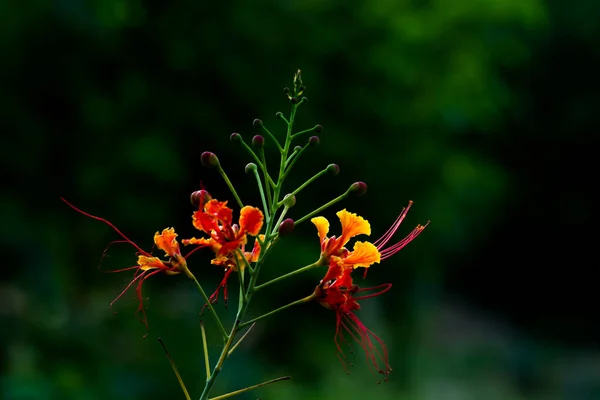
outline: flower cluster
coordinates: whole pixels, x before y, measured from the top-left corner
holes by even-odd
[[[315,301],[336,314],[334,343],[343,366],[347,370],[346,357],[342,349],[344,341],[355,341],[364,350],[366,358],[374,370],[387,377],[391,370],[387,347],[381,339],[361,322],[358,316],[361,301],[380,295],[390,290],[393,284],[387,283],[372,287],[361,287],[355,280],[354,270],[363,268],[363,279],[372,265],[379,263],[394,255],[420,234],[427,225],[418,225],[404,238],[393,244],[392,240],[412,205],[411,200],[389,229],[378,239],[372,242],[356,240],[350,249],[349,243],[359,236],[371,234],[371,226],[366,219],[344,209],[336,213],[341,225],[341,234],[329,236],[330,222],[319,213],[352,195],[363,195],[368,187],[362,182],[354,182],[346,191],[315,210],[297,219],[290,218],[286,214],[295,206],[297,195],[310,184],[325,175],[337,175],[340,167],[331,163],[290,193],[283,192],[284,182],[295,164],[308,148],[320,144],[320,138],[313,135],[302,145],[292,145],[300,136],[322,132],[323,127],[319,125],[297,132],[292,129],[297,109],[307,101],[303,94],[305,90],[299,71],[294,75],[293,88],[284,90],[291,106],[290,116],[286,118],[280,111],[275,115],[286,126],[283,142],[265,126],[261,120],[254,120],[253,127],[261,133],[253,136],[250,147],[239,133],[232,134],[230,139],[244,148],[254,160],[245,167],[245,172],[255,178],[263,207],[245,205],[214,153],[204,152],[201,157],[202,164],[217,171],[224,179],[237,206],[229,207],[229,201],[214,199],[204,187],[190,195],[194,210],[190,221],[199,234],[178,241],[174,228],[167,228],[154,234],[154,246],[164,253],[163,257],[155,256],[141,248],[107,220],[87,213],[64,201],[77,211],[112,227],[123,240],[137,249],[137,264],[115,272],[134,270],[133,279],[111,304],[111,306],[134,285],[141,320],[148,329],[142,286],[147,279],[158,274],[186,276],[194,282],[203,298],[204,307],[209,308],[223,338],[224,345],[219,359],[211,373],[204,328],[202,324],[207,380],[200,399],[207,399],[216,378],[222,369],[224,363],[256,322],[293,306]],[[314,247],[318,260],[259,285],[258,280],[266,255],[282,237],[290,235],[297,225],[308,220],[314,224],[318,233],[320,248]],[[249,320],[245,316],[254,295],[268,286],[313,269],[325,269],[325,274],[310,295]],[[203,276],[205,269],[189,268],[189,257],[202,248],[212,253],[211,264],[223,269],[224,276],[211,295],[207,295],[196,275]],[[232,275],[237,275],[239,286],[239,299],[236,317],[230,329],[226,329],[215,308],[221,292],[226,306],[229,298],[228,287]],[[267,167],[264,149],[266,142],[264,134],[273,142],[280,154],[279,171],[274,175]],[[218,397],[223,398],[264,385],[290,378],[285,376]],[[189,394],[169,354],[175,374],[187,398]],[[249,327],[237,342],[233,341],[245,327]],[[239,209],[239,218],[234,219],[234,208]],[[189,249],[185,256],[181,251],[181,247]]]

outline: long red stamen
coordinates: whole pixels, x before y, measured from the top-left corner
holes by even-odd
[[[95,216],[81,210],[70,203],[65,199],[61,197],[61,200],[76,211],[88,217],[93,219],[98,220],[106,224],[112,228],[128,243],[132,245],[141,253],[145,255],[150,255],[146,252],[119,230],[117,227],[107,220],[103,218]]]
[[[380,245],[378,248],[380,251],[381,256],[381,260],[383,260],[390,257],[405,247],[409,243],[417,237],[425,228],[429,223],[423,225],[419,225],[404,238],[397,243],[385,249],[380,249],[384,245]]]
[[[392,371],[388,361],[388,354],[387,347],[383,341],[374,333],[366,327],[354,313],[348,312],[350,313],[344,313],[341,322],[342,326],[351,336],[362,347],[365,352],[366,359],[371,362],[374,368],[380,373],[386,375]],[[378,362],[378,358],[385,364],[383,369]],[[371,337],[379,344],[379,349],[372,341]]]
[[[379,250],[387,244],[387,243],[393,236],[403,221],[412,205],[414,201],[410,200],[407,207],[403,208],[400,214],[396,220],[388,230],[378,240],[373,243]]]
[[[366,295],[353,297],[353,300],[357,301],[375,297],[383,294],[391,289],[392,285],[391,283],[386,283],[388,284],[384,284],[373,287],[367,288],[363,288],[356,290],[356,293],[367,291],[379,290],[377,292]]]

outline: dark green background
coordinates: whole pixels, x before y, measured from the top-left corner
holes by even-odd
[[[153,232],[171,225],[183,236],[192,236],[190,194],[203,183],[219,200],[231,196],[216,172],[200,166],[200,153],[215,151],[247,203],[258,202],[254,181],[243,173],[249,157],[227,138],[234,131],[251,140],[253,118],[260,118],[279,136],[284,131],[274,112],[290,110],[281,88],[289,86],[295,69],[302,68],[308,100],[297,118],[298,130],[322,123],[321,144],[298,162],[289,191],[332,161],[340,165],[340,175],[324,177],[300,195],[289,215],[296,219],[342,192],[359,179],[369,183],[367,196],[348,200],[325,213],[336,231],[335,210],[345,207],[368,218],[378,238],[411,198],[415,203],[399,235],[407,233],[418,223],[433,221],[421,236],[393,258],[373,268],[365,284],[394,283],[391,293],[365,303],[358,316],[388,344],[393,372],[388,383],[379,386],[357,347],[352,375],[347,377],[334,353],[334,314],[316,305],[304,306],[261,323],[226,366],[213,395],[282,375],[292,374],[293,380],[238,397],[242,399],[596,399],[600,398],[600,327],[597,316],[597,284],[592,275],[597,233],[593,214],[596,148],[591,138],[598,133],[600,5],[596,0],[569,2],[532,0],[204,2],[200,1],[34,0],[0,2],[0,129],[2,133],[2,279],[0,283],[1,399],[150,399],[183,398],[156,337],[164,338],[194,398],[198,398],[204,378],[198,311],[202,303],[192,283],[181,277],[156,277],[145,282],[150,328],[148,338],[134,315],[136,304],[133,292],[123,297],[112,314],[108,305],[127,283],[130,274],[107,274],[96,269],[106,244],[118,237],[108,226],[79,215],[59,201],[61,195],[88,212],[110,219],[142,247],[151,249]],[[265,280],[315,261],[319,250],[314,227],[306,222],[279,244],[264,270]],[[316,271],[259,293],[250,312],[253,316],[310,293],[325,271]],[[210,254],[196,254],[190,265],[208,289],[217,285],[223,271],[209,264]],[[133,247],[113,246],[101,268],[114,270],[136,263]],[[220,343],[212,322],[207,320],[212,361],[216,360]]]

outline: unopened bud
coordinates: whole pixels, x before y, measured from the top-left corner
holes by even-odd
[[[339,166],[336,164],[329,164],[327,167],[327,171],[335,176],[336,175],[339,173]],[[366,188],[366,185],[365,186]]]
[[[206,167],[211,168],[219,166],[219,161],[217,157],[214,153],[210,152],[206,151],[208,152],[203,152],[201,156],[201,163]]]
[[[285,206],[288,208],[292,208],[296,203],[296,198],[294,195],[288,194],[284,196],[283,202],[284,206]]]
[[[255,119],[253,122],[253,127],[255,128],[259,128],[263,126],[263,124],[262,120],[258,119]]]
[[[253,173],[256,171],[257,171],[257,165],[253,163],[248,163],[245,168],[245,172],[248,174]]]
[[[233,142],[241,142],[242,140],[242,138],[240,134],[238,133],[232,133],[230,136],[230,140]]]
[[[204,204],[212,199],[211,195],[205,190],[201,190],[195,191],[190,195],[190,199],[191,203],[195,208],[200,209]]]
[[[302,150],[302,146],[295,146],[293,150],[295,151],[293,152],[300,152]]]
[[[283,91],[284,93],[285,94],[289,94],[290,90],[288,87],[284,87]]]
[[[319,137],[317,136],[311,136],[308,141],[309,144],[313,146],[315,146],[319,144],[320,142]]]
[[[289,218],[288,218],[281,222],[278,230],[279,236],[284,236],[289,234],[293,231],[295,223],[293,219]]]
[[[306,97],[302,97],[301,100],[301,102],[305,103],[308,102],[308,98]]]
[[[356,182],[352,184],[348,190],[349,193],[352,193],[358,196],[360,196],[366,193],[367,189],[367,185],[363,182]]]
[[[290,100],[291,104],[295,104],[294,105],[298,103],[298,99],[297,97],[294,97],[290,98]]]
[[[320,133],[323,131],[323,126],[320,124],[318,124],[313,128],[315,132]]]
[[[283,118],[283,114],[282,112],[278,112],[275,114],[276,118],[281,119]]]
[[[262,148],[264,145],[264,137],[260,135],[255,135],[252,140],[252,144],[257,147]]]

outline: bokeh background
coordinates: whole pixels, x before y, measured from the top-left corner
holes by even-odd
[[[323,124],[321,143],[300,160],[289,182],[289,191],[332,161],[342,168],[338,177],[326,176],[300,194],[290,216],[296,219],[342,192],[359,179],[370,185],[366,196],[347,200],[325,213],[336,230],[335,211],[343,206],[370,219],[375,237],[383,233],[410,199],[415,201],[398,238],[420,223],[433,221],[421,236],[393,258],[372,269],[364,285],[392,282],[393,291],[365,302],[358,316],[389,345],[393,375],[381,386],[356,347],[352,374],[348,377],[335,356],[333,313],[315,304],[300,307],[259,324],[227,364],[213,395],[288,374],[294,379],[244,395],[239,399],[568,399],[600,399],[600,326],[597,315],[597,284],[593,272],[597,234],[594,214],[597,148],[591,138],[598,133],[600,8],[598,1],[484,0],[422,1],[232,1],[228,2],[111,0],[0,2],[0,129],[3,134],[1,217],[2,275],[0,286],[1,398],[9,400],[44,399],[149,399],[184,398],[156,337],[164,338],[194,398],[199,396],[204,378],[198,311],[202,303],[192,283],[181,277],[156,277],[145,282],[150,332],[136,320],[134,292],[125,295],[111,312],[108,305],[131,279],[129,273],[109,274],[97,269],[105,246],[118,237],[108,226],[76,213],[60,201],[61,195],[87,211],[109,219],[147,250],[155,231],[173,225],[182,236],[192,236],[190,194],[203,183],[218,199],[231,196],[216,171],[202,168],[199,155],[207,149],[216,153],[246,202],[258,201],[254,182],[243,171],[250,157],[228,139],[233,131],[251,139],[253,118],[260,118],[279,136],[284,130],[274,113],[290,111],[283,89],[301,67],[309,101],[298,113],[297,129]],[[319,248],[313,225],[304,223],[279,244],[264,270],[265,280],[315,261]],[[314,271],[259,293],[249,313],[256,315],[310,293],[324,272]],[[197,253],[190,264],[208,290],[217,284],[223,272],[208,263],[210,255]],[[101,267],[106,270],[124,268],[135,262],[133,247],[112,246]],[[207,319],[211,359],[216,360],[220,342],[211,320]],[[219,306],[228,319],[234,314]]]

